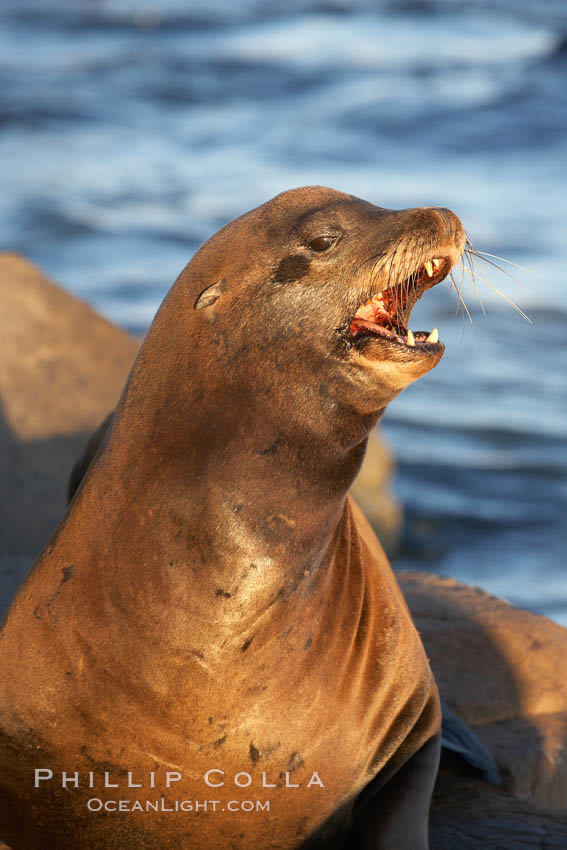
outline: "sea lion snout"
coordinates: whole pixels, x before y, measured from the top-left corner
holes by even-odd
[[[464,251],[466,240],[466,234],[463,224],[457,215],[448,207],[424,207],[414,209],[417,216],[416,225],[429,235],[433,243],[436,243],[436,250],[440,253],[445,253],[450,262],[449,270],[457,264]]]

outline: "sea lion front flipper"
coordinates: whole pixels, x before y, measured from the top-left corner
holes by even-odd
[[[348,846],[361,850],[428,850],[428,821],[430,802],[438,768],[440,748],[440,734],[429,739],[386,783],[381,773],[363,790],[355,806],[352,843]]]
[[[493,756],[489,751],[480,741],[469,726],[463,722],[447,704],[442,703],[442,735],[441,744],[442,748],[455,754],[468,765],[481,772],[485,781],[498,787],[501,783],[500,773]]]

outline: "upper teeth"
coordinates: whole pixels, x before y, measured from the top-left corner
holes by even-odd
[[[441,265],[442,260],[438,258],[435,258],[430,261],[426,261],[424,264],[424,267],[429,278],[433,277],[435,272],[436,273],[439,269]]]

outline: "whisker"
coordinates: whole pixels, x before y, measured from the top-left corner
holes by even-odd
[[[464,286],[465,271],[470,277],[474,295],[479,301],[483,314],[486,315],[486,312],[483,300],[476,285],[476,275],[470,255],[466,254],[468,269],[465,266],[463,262],[459,262],[459,267],[461,270],[461,286]]]
[[[502,257],[473,248],[471,243],[471,251],[481,259],[488,257],[499,260],[502,262],[520,269],[530,274],[541,276],[538,272]],[[493,263],[496,268],[500,268],[497,264]],[[486,262],[490,262],[487,259]]]
[[[451,287],[454,289],[458,296],[460,290],[458,285],[455,280],[452,272],[451,271],[448,277],[450,281]],[[464,315],[463,309],[459,297],[457,303],[454,316],[457,317],[460,311]],[[461,285],[462,287],[462,280]]]
[[[412,285],[412,279],[411,266],[409,258],[414,253],[410,249],[409,244],[404,251],[400,272],[400,276],[402,283],[402,305],[406,301],[409,296]],[[399,298],[396,301],[396,321],[398,325],[402,324],[403,309],[400,303]]]
[[[390,288],[390,283],[392,276],[393,265],[396,257],[396,255],[401,243],[401,238],[397,244],[392,254],[389,265],[388,274],[388,284],[386,288]]]
[[[455,291],[458,294],[463,285],[464,279],[464,275],[461,267],[461,279],[460,284],[457,284],[452,271],[449,273],[448,278],[450,281],[451,286]],[[464,312],[459,299],[455,311],[455,318],[461,311],[464,319]]]
[[[479,260],[486,263],[496,269],[500,272],[508,277],[515,282],[523,286],[525,285],[521,280],[507,270],[503,268],[496,263],[479,254],[474,251],[472,251],[465,249],[465,254],[469,257],[475,257]]]
[[[465,313],[469,320],[474,333],[476,336],[476,328],[468,307],[460,291],[459,287],[451,273],[449,276],[451,283],[457,295],[459,305],[457,309],[461,309],[463,325],[463,333],[461,339],[464,337],[465,318]]]
[[[477,278],[480,280],[497,294],[510,304],[528,323],[532,324],[532,320],[507,296],[496,287],[488,280],[483,277],[473,270],[471,271],[463,266],[464,271],[473,279]]]
[[[387,255],[382,252],[372,255],[364,260],[363,260],[357,265],[354,268],[357,273],[361,268],[368,263],[372,262],[376,263]]]
[[[467,254],[471,254],[486,263],[492,266],[509,277],[517,283],[524,286],[524,282],[499,265],[488,258],[491,257],[499,260],[527,272],[529,274],[537,274],[531,270],[509,260],[505,258],[485,252],[480,251],[475,248],[469,235],[467,233],[464,252]]]

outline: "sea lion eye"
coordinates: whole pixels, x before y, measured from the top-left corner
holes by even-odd
[[[333,245],[336,240],[336,237],[324,236],[320,236],[315,239],[309,243],[309,248],[314,251],[318,252],[322,252],[327,250]]]

